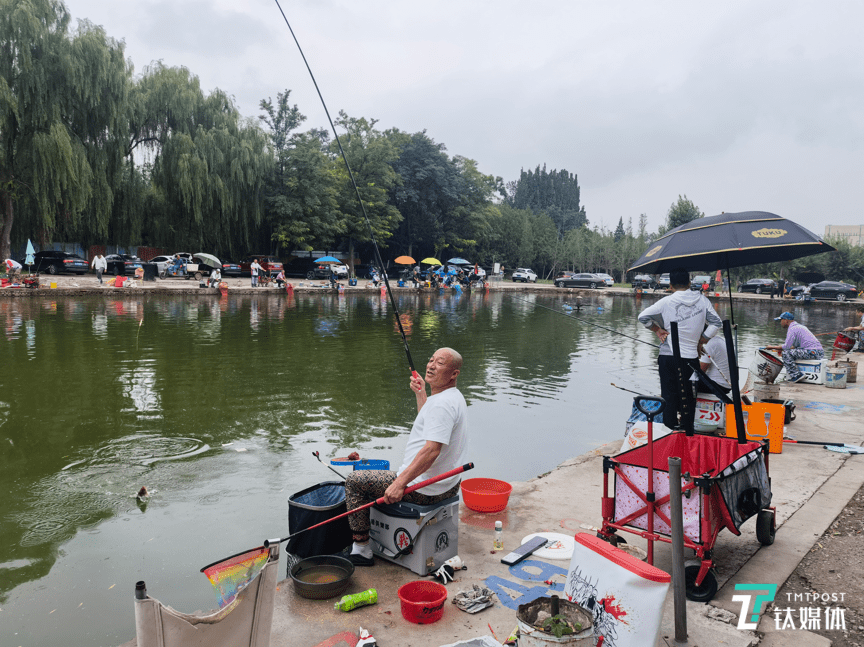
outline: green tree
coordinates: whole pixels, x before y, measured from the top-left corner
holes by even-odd
[[[580,204],[580,190],[576,175],[563,169],[548,172],[544,163],[542,168],[538,165],[534,171],[522,171],[518,180],[508,184],[507,198],[511,205],[520,209],[529,209],[535,213],[545,210],[555,223],[560,236],[571,229],[587,225],[587,219],[584,208]]]
[[[12,227],[17,218],[26,236],[36,235],[44,244],[57,232],[73,236],[85,229],[104,232],[110,217],[118,172],[122,167],[122,150],[118,137],[122,129],[129,71],[123,55],[123,45],[107,37],[102,29],[82,20],[74,34],[69,31],[70,15],[60,0],[0,0],[0,215],[0,258],[10,255]]]
[[[666,232],[699,218],[704,217],[704,213],[701,212],[695,204],[685,196],[678,195],[678,200],[671,205],[667,213]]]
[[[624,238],[625,234],[623,222],[623,216],[619,218],[619,222],[616,229],[614,233],[614,242],[617,243],[621,241]]]
[[[321,146],[330,140],[316,129],[300,134],[293,132],[305,119],[296,105],[289,105],[290,90],[277,94],[275,105],[272,99],[262,100],[259,107],[266,113],[258,117],[268,128],[268,133],[275,157],[275,164],[265,190],[266,226],[272,233],[272,237],[283,247],[311,250],[317,243],[328,248],[339,233],[336,176],[329,158]]]
[[[374,128],[378,120],[350,117],[341,110],[335,124],[346,131],[340,138],[375,237],[383,248],[396,229],[402,218],[397,208],[388,202],[388,192],[398,183],[399,177],[390,165],[398,158],[401,138],[384,134]],[[340,213],[338,227],[343,236],[348,236],[349,257],[353,266],[355,242],[367,242],[371,240],[369,231],[344,162],[339,154],[337,144],[334,140],[329,146],[337,184],[337,199]]]

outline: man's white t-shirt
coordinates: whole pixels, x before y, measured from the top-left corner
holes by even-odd
[[[724,388],[732,388],[727,378],[731,372],[729,368],[728,356],[725,343],[725,339],[722,336],[718,335],[709,340],[704,347],[704,353],[700,358],[700,362],[705,363],[710,363],[709,369],[705,372],[708,377],[719,385]]]
[[[429,397],[415,419],[406,445],[403,463],[397,473],[403,472],[412,462],[427,441],[442,443],[443,447],[433,466],[427,471],[412,481],[410,485],[437,476],[465,463],[465,457],[467,449],[467,405],[460,391],[454,386],[442,392]],[[454,487],[461,477],[457,475],[420,489],[418,492],[430,496],[440,495]]]

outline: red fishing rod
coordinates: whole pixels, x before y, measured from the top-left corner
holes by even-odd
[[[387,504],[383,496],[374,501],[329,519],[280,539],[265,540],[263,546],[266,548],[275,543],[282,543],[291,539],[303,533],[327,524],[370,507],[377,504]],[[474,463],[468,463],[426,480],[406,488],[403,494],[408,494],[422,488],[440,481],[457,475],[474,468]]]
[[[418,377],[410,351],[397,307],[371,223],[367,213],[351,168],[332,119],[314,75],[296,36],[278,0],[274,0],[291,34],[309,73],[330,124],[343,160],[347,170],[368,229],[375,253],[376,260],[383,277],[389,299],[393,308],[409,366],[413,377]],[[351,261],[353,267],[353,257]]]

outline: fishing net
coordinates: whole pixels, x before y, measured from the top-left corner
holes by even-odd
[[[269,556],[269,549],[263,546],[243,552],[202,568],[201,572],[205,574],[213,587],[219,600],[219,608],[221,609],[233,602],[239,592],[257,576],[267,564]]]

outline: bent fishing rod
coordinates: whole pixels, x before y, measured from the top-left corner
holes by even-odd
[[[358,507],[309,527],[298,531],[284,538],[265,540],[263,545],[266,549],[271,545],[287,541],[301,534],[332,522],[371,507],[377,504],[382,505],[387,504],[383,496],[376,500]],[[408,494],[422,488],[440,481],[457,475],[474,468],[474,464],[470,462],[444,473],[408,487],[404,490],[404,494]]]
[[[649,342],[626,334],[619,331],[587,320],[582,318],[567,314],[555,309],[537,303],[516,295],[510,295],[516,298],[522,300],[537,307],[545,309],[565,317],[591,325],[608,331],[625,337],[630,339],[656,348],[660,348],[660,345]]]
[[[323,107],[332,130],[342,158],[346,167],[372,241],[375,254],[375,258],[383,276],[384,281],[389,299],[394,311],[398,328],[402,339],[404,348],[411,372],[413,377],[418,377],[412,358],[395,299],[390,285],[371,222],[368,216],[353,173],[325,101],[303,50],[278,0],[274,0],[289,30],[303,60]],[[353,257],[351,260],[353,268]]]

